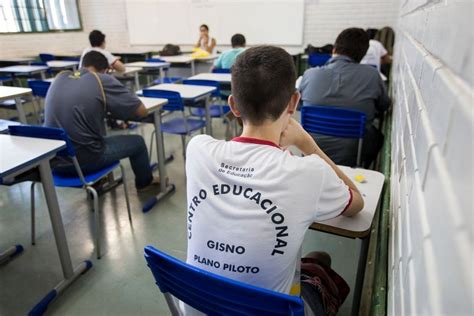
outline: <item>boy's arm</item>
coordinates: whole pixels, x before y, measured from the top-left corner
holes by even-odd
[[[319,147],[314,140],[302,127],[296,120],[290,119],[288,126],[282,134],[280,141],[280,144],[283,148],[292,145],[296,146],[305,155],[315,154],[319,156],[334,170],[336,174],[349,188],[352,194],[352,200],[342,215],[347,216],[352,216],[361,211],[364,205],[363,199],[358,189],[352,181],[342,171]]]

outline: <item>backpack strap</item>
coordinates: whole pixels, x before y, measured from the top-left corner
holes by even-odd
[[[104,103],[104,110],[106,110],[106,97],[102,82],[101,81],[98,75],[94,72],[89,72],[94,75],[95,79],[96,78],[100,88],[102,96]]]

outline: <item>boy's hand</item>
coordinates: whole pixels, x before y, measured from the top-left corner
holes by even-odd
[[[288,148],[288,147],[293,145],[297,147],[301,150],[304,143],[308,141],[308,137],[312,139],[311,137],[303,128],[297,121],[292,118],[290,118],[289,122],[286,128],[282,133],[280,137],[280,146],[284,148]]]

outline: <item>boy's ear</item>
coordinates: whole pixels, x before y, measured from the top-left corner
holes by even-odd
[[[240,117],[241,115],[240,111],[237,109],[236,105],[235,100],[232,95],[229,95],[228,99],[228,103],[232,112],[236,117]]]
[[[287,112],[291,115],[295,112],[299,103],[300,99],[301,96],[299,91],[295,91],[291,97],[288,105],[288,109]]]

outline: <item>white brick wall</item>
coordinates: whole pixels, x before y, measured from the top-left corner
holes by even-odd
[[[88,0],[80,0],[80,9],[84,32],[51,33],[39,34],[0,35],[0,57],[6,57],[36,55],[42,52],[71,51],[77,51],[88,45],[87,35],[92,29],[96,28],[104,32],[107,36],[107,41],[111,49],[116,49],[129,46],[129,40],[126,19],[125,0],[102,0],[98,1]],[[318,46],[333,42],[340,31],[346,27],[359,26],[363,28],[372,27],[394,26],[396,21],[398,8],[397,0],[306,0],[305,8],[304,35],[304,45],[311,44]],[[218,43],[220,48],[227,48],[228,43]],[[189,49],[189,47],[182,47],[182,49]]]
[[[473,315],[473,277],[472,270],[473,248],[472,196],[473,192],[473,68],[473,43],[472,20],[473,5],[471,1],[440,1],[418,0],[414,1],[402,1],[397,27],[393,71],[393,88],[394,102],[392,144],[391,211],[388,307],[389,315]]]

